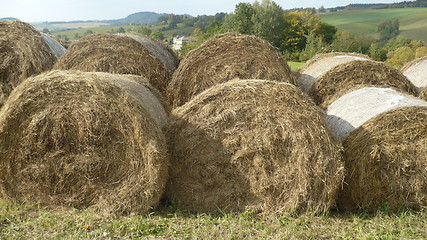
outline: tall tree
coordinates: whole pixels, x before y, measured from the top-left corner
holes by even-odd
[[[383,22],[378,26],[377,31],[379,32],[380,36],[380,42],[385,42],[399,35],[400,31],[399,29],[400,25],[398,18],[393,20],[390,20]]]
[[[254,10],[251,4],[247,3],[240,3],[236,5],[234,13],[226,16],[222,27],[225,32],[236,32],[244,34],[252,34],[253,32],[252,27],[253,29],[252,17],[254,13]]]
[[[282,42],[283,34],[285,28],[284,13],[283,9],[277,4],[270,0],[263,0],[261,3],[257,2],[253,3],[254,13],[252,16],[253,28],[253,33],[257,36],[262,38],[268,41],[273,45],[279,48]]]

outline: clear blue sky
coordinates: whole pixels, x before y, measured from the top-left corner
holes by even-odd
[[[100,20],[124,18],[128,15],[136,12],[147,11],[162,13],[187,14],[195,16],[203,14],[212,15],[219,12],[224,12],[229,13],[234,11],[235,5],[241,2],[247,2],[252,3],[255,1],[235,0],[0,0],[0,18],[7,17],[15,17],[27,22],[44,21],[60,21],[83,20]],[[344,0],[340,1],[332,0],[275,0],[283,9],[288,9],[304,7],[313,7],[317,8],[321,6],[328,7],[344,6],[353,3],[389,3],[398,2],[401,0]]]

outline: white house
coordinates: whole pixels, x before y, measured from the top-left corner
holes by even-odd
[[[172,47],[173,49],[178,51],[179,50],[182,48],[183,43],[189,41],[189,37],[184,35],[178,35],[173,38],[173,43]]]

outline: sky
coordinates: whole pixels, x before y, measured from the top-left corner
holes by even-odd
[[[58,21],[89,20],[103,20],[124,18],[133,13],[147,11],[161,13],[188,14],[194,16],[206,14],[207,15],[213,15],[220,12],[230,13],[234,11],[235,5],[241,2],[253,3],[255,0],[156,0],[0,0],[0,18],[7,17],[14,17],[27,22]],[[353,3],[390,3],[404,1],[402,0],[344,0],[340,1],[332,0],[275,0],[283,9],[287,9],[313,7],[318,8],[322,6],[326,8],[340,6],[344,6]]]

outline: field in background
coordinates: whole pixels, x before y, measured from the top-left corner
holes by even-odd
[[[361,213],[357,214],[342,214],[332,213],[328,216],[303,215],[299,216],[261,216],[247,212],[236,214],[222,214],[218,215],[204,214],[193,214],[177,210],[170,206],[147,215],[114,216],[105,219],[88,210],[64,209],[51,210],[9,205],[5,203],[0,203],[0,239],[129,239],[133,238],[144,239],[423,239],[427,238],[427,209],[418,212],[406,211],[395,213],[388,212],[387,207],[380,208],[376,214]]]
[[[95,33],[99,33],[116,32],[120,27],[124,28],[126,32],[131,31],[138,32],[138,29],[145,27],[151,29],[151,31],[159,31],[163,28],[168,26],[166,25],[162,25],[148,26],[144,25],[140,26],[132,26],[129,25],[125,26],[115,26],[95,27],[91,27],[72,30],[54,33],[54,35],[60,35],[64,36],[65,34],[72,42],[75,38],[76,34],[83,37],[86,31],[90,30]],[[183,23],[179,23],[177,29],[174,29],[165,31],[161,31],[166,39],[170,39],[176,35],[180,35],[184,34],[189,35],[194,31],[194,27],[185,27]]]
[[[109,25],[109,23],[97,22],[74,22],[76,23],[71,22],[70,23],[66,23],[54,24],[51,25],[61,28],[65,28],[67,29],[76,28],[89,28],[100,27]]]
[[[320,15],[321,19],[326,22],[335,26],[340,30],[346,30],[353,34],[366,34],[377,37],[377,27],[381,22],[398,18],[400,23],[401,35],[408,37],[412,39],[421,40],[427,42],[427,8],[401,8],[397,9],[380,9],[358,10],[349,10],[323,14]]]

